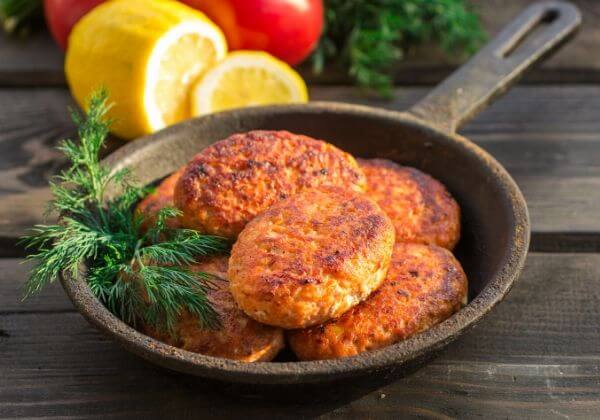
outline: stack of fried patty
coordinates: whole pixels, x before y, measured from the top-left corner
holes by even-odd
[[[292,350],[301,361],[350,356],[390,345],[425,330],[449,317],[467,302],[467,280],[460,264],[451,253],[460,238],[460,207],[442,184],[419,170],[379,159],[357,161],[350,155],[323,141],[283,131],[253,131],[234,135],[211,145],[192,158],[186,166],[168,178],[138,205],[137,210],[149,224],[161,208],[175,205],[183,214],[171,224],[235,240],[230,256],[199,261],[195,269],[219,274],[220,282],[208,297],[223,321],[218,329],[204,329],[192,315],[183,312],[174,332],[169,335],[155,331],[150,325],[143,328],[147,334],[178,347],[208,355],[250,362],[272,360],[284,346],[284,332]]]

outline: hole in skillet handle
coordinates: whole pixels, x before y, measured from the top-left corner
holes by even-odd
[[[530,38],[533,39],[538,38],[539,34],[546,30],[546,28],[557,20],[560,16],[560,12],[557,8],[548,10],[535,21],[532,24],[528,32],[523,32],[501,51],[500,55],[502,58],[506,58],[511,55],[517,53],[520,48],[524,43],[525,40]]]

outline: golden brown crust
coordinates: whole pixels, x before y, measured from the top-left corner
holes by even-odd
[[[230,292],[227,277],[228,258],[224,256],[207,259],[192,267],[195,270],[209,273],[221,279],[214,280],[215,288],[209,292],[208,297],[220,316],[221,326],[214,330],[200,328],[198,318],[186,312],[182,314],[175,328],[175,337],[159,333],[152,328],[146,326],[143,330],[146,334],[172,345],[186,350],[211,356],[225,358],[247,362],[264,361],[271,361],[284,346],[284,337],[281,329],[261,324],[248,317],[239,309]]]
[[[247,133],[233,135],[208,147],[192,159],[176,186],[175,205],[184,212],[182,222],[186,227],[209,233],[234,239],[249,221],[276,202],[303,190],[320,186],[337,186],[357,191],[365,191],[366,181],[354,158],[348,154],[325,142],[283,131],[252,131]]]
[[[305,191],[276,204],[252,220],[242,232],[233,247],[230,260],[229,273],[232,294],[242,309],[251,317],[261,322],[286,328],[298,328],[318,324],[340,315],[365,298],[382,283],[387,270],[394,242],[394,228],[389,219],[374,201],[361,194],[334,188]]]
[[[449,251],[441,247],[404,243],[397,243],[394,248],[391,264],[385,281],[369,298],[338,318],[322,325],[300,330],[287,331],[290,347],[301,360],[312,360],[345,357],[380,348],[400,341],[427,329],[447,318],[461,307],[466,301],[468,285],[466,276],[460,264]]]
[[[154,225],[158,212],[165,207],[174,207],[174,195],[175,185],[183,173],[185,167],[182,168],[170,175],[161,182],[152,193],[148,194],[144,199],[140,201],[136,207],[136,213],[143,216],[142,229],[143,231]],[[181,227],[179,218],[171,218],[167,220],[167,226],[173,229]]]
[[[411,242],[436,245],[452,250],[460,239],[460,208],[447,190],[441,183],[430,176],[414,168],[402,166],[388,160],[380,159],[363,160],[359,158],[359,163],[367,178],[368,186],[368,195],[378,203],[391,219],[396,229],[396,240],[400,242]]]

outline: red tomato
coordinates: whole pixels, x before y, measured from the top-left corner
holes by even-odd
[[[300,62],[307,57],[317,44],[323,27],[323,5],[322,0],[180,0],[183,2],[203,12],[212,20],[219,25],[226,35],[230,49],[264,50],[270,53],[292,65]]]
[[[65,50],[67,46],[68,38],[72,28],[79,20],[85,14],[99,4],[107,0],[44,0],[44,9],[47,24],[56,42]]]

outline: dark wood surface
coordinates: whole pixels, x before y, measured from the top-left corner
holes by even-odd
[[[246,400],[187,381],[184,377],[163,371],[133,356],[99,334],[74,309],[57,284],[36,297],[21,303],[21,288],[30,266],[21,262],[22,251],[14,243],[27,227],[43,221],[44,202],[48,199],[47,180],[64,164],[54,147],[60,138],[75,134],[65,108],[72,105],[62,74],[62,55],[43,31],[26,40],[10,40],[0,35],[0,266],[0,418],[29,417],[83,417],[158,418],[235,417],[266,418],[295,417],[352,418],[597,418],[600,412],[600,193],[600,13],[600,0],[577,0],[586,22],[578,38],[461,131],[496,157],[515,178],[528,200],[533,226],[531,251],[524,274],[507,299],[473,330],[451,345],[440,357],[416,373],[361,398],[334,402],[293,404]],[[426,85],[439,81],[456,65],[434,50],[420,49],[398,68],[396,95],[391,102],[361,95],[339,72],[331,69],[318,78],[304,71],[311,83],[311,99],[358,103],[398,110],[406,109],[432,88]],[[531,0],[476,0],[487,28],[493,33]]]

